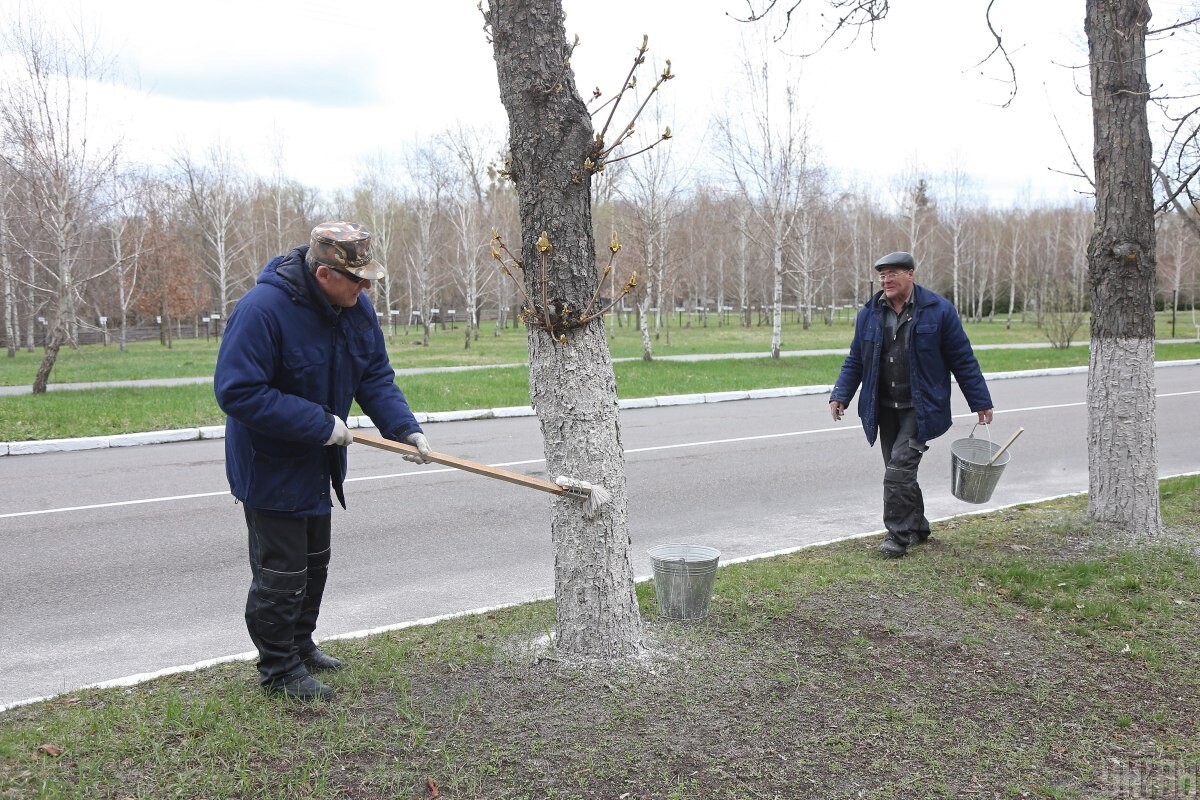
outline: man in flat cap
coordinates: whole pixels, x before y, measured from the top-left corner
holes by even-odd
[[[914,282],[915,262],[910,252],[892,252],[874,263],[882,287],[859,311],[849,353],[831,393],[829,405],[834,421],[839,420],[861,384],[858,412],[869,443],[874,444],[877,432],[885,465],[883,519],[887,533],[878,550],[889,559],[904,556],[911,545],[925,542],[930,530],[917,477],[919,464],[929,442],[951,428],[950,375],[954,377],[980,424],[991,424],[994,409],[988,388],[956,309],[946,298]]]
[[[351,436],[345,421],[355,400],[384,437],[414,445],[419,451],[406,459],[423,464],[430,447],[395,378],[376,313],[364,290],[386,273],[372,256],[370,232],[355,222],[330,222],[315,226],[308,243],[270,260],[231,314],[218,355],[214,383],[217,402],[226,414],[226,470],[232,494],[243,506],[248,533],[252,578],[244,618],[258,654],[259,681],[267,692],[291,698],[326,699],[334,691],[311,674],[340,670],[343,662],[319,649],[313,639],[330,560],[332,492],[345,509],[343,485]]]

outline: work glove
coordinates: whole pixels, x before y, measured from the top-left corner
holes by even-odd
[[[404,459],[414,463],[421,464],[429,463],[428,456],[431,450],[427,440],[424,434],[420,432],[416,432],[407,436],[404,441],[409,444],[417,448],[418,452],[414,454],[410,453],[403,454]]]
[[[334,425],[332,433],[324,446],[336,445],[346,447],[352,443],[352,435],[344,422],[341,418],[334,415]]]

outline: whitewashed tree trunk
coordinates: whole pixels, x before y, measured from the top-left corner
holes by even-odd
[[[1089,43],[1096,192],[1095,226],[1088,249],[1093,314],[1088,389],[1089,516],[1134,536],[1155,536],[1161,532],[1156,431],[1153,290],[1156,267],[1151,142],[1147,120],[1146,33],[1151,13],[1146,0],[1086,0],[1085,30]]]
[[[613,497],[590,516],[579,499],[551,498],[551,532],[555,553],[556,642],[560,651],[573,656],[612,658],[635,654],[641,646],[641,623],[634,589],[624,464],[619,425],[616,383],[601,317],[557,335],[532,325],[528,329],[531,398],[541,425],[549,476],[566,475],[605,487]],[[510,172],[518,192],[524,286],[529,299],[544,315],[551,311],[543,304],[541,257],[536,244],[543,230],[554,248],[547,254],[547,299],[561,301],[576,309],[586,309],[598,285],[590,196],[591,173],[583,167],[585,159],[595,151],[590,116],[576,88],[569,58],[561,0],[491,0],[484,12],[493,46],[501,97],[509,120]]]

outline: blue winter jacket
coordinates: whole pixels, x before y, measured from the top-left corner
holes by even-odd
[[[304,262],[307,245],[268,261],[251,290],[239,301],[229,318],[216,363],[214,385],[217,402],[226,415],[226,470],[232,494],[254,510],[283,516],[302,517],[328,514],[331,509],[330,485],[344,506],[342,486],[348,458],[344,447],[324,445],[334,430],[333,414],[345,420],[355,399],[385,437],[398,441],[421,429],[395,380],[376,313],[365,294],[360,293],[355,307],[338,309],[328,302]]]
[[[913,406],[916,413],[919,440],[929,441],[945,433],[951,426],[950,378],[953,374],[971,410],[976,412],[993,407],[989,391],[957,312],[949,301],[936,293],[914,283],[909,352],[910,378]],[[855,331],[850,350],[830,396],[830,402],[837,401],[847,406],[861,384],[858,412],[869,443],[874,444],[878,429],[877,403],[879,371],[884,332],[882,290],[867,302],[857,315]]]

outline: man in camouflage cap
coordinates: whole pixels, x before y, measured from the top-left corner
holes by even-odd
[[[216,399],[226,415],[226,471],[233,496],[242,503],[248,532],[252,580],[245,611],[247,629],[259,653],[258,674],[265,691],[291,698],[325,699],[334,691],[310,673],[338,671],[343,662],[319,649],[313,639],[330,560],[332,496],[345,508],[343,484],[347,469],[347,447],[353,440],[345,420],[355,400],[384,437],[414,445],[418,452],[404,458],[423,464],[430,447],[401,390],[397,387],[377,315],[365,291],[386,273],[372,255],[370,232],[355,222],[328,222],[313,227],[309,243],[270,260],[231,315],[218,356],[214,380]]]
[[[373,259],[370,250],[370,234],[361,224],[349,222],[331,222],[317,225],[311,232],[309,255],[313,261],[366,280],[380,280],[386,276],[381,265]]]

